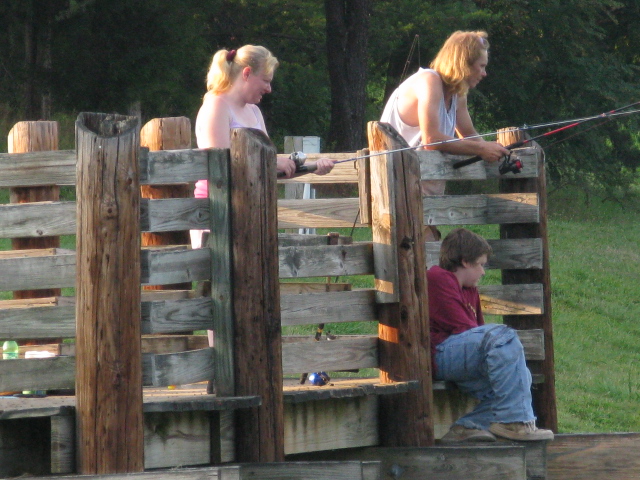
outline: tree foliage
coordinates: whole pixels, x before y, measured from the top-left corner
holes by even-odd
[[[284,135],[319,135],[336,147],[360,148],[363,142],[364,122],[379,118],[385,100],[402,79],[420,66],[427,66],[447,36],[454,30],[487,30],[491,41],[489,75],[470,95],[471,110],[480,131],[588,116],[640,100],[640,86],[635,79],[640,65],[639,0],[461,0],[442,2],[431,0],[325,0],[172,0],[131,1],[127,0],[4,0],[0,5],[0,112],[11,121],[46,118],[50,112],[74,114],[82,110],[127,112],[133,103],[140,102],[143,120],[160,116],[186,115],[193,119],[205,90],[204,78],[212,55],[219,47],[233,48],[249,43],[265,45],[281,60],[271,94],[261,104],[272,139],[279,144]],[[617,118],[569,139],[581,126],[546,141],[550,173],[556,187],[570,183],[620,196],[635,181],[639,160],[636,116]]]

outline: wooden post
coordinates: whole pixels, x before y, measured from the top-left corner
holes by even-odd
[[[500,180],[500,193],[538,193],[540,221],[534,224],[513,224],[500,226],[500,238],[516,239],[521,238],[541,238],[543,247],[543,268],[538,270],[502,270],[502,284],[523,283],[542,283],[544,290],[544,313],[540,315],[516,316],[503,316],[503,322],[517,329],[542,329],[544,334],[545,358],[540,365],[530,364],[533,373],[540,373],[544,375],[544,382],[537,385],[533,392],[533,405],[538,421],[538,426],[557,431],[557,411],[555,387],[555,377],[551,298],[551,289],[548,240],[546,175],[544,162],[540,162],[540,172],[537,178],[510,178]],[[498,141],[505,145],[521,140],[520,132],[507,132],[498,135]],[[541,149],[538,154],[544,159]]]
[[[391,284],[383,283],[384,295],[378,298],[386,303],[379,303],[379,360],[381,381],[387,383],[396,381],[419,380],[419,389],[405,394],[380,396],[379,430],[382,446],[431,446],[434,442],[432,407],[432,382],[426,273],[426,258],[423,234],[423,209],[420,185],[420,171],[417,157],[413,150],[370,157],[371,193],[371,217],[374,246],[374,262],[397,271],[396,280]],[[406,143],[389,125],[370,121],[368,128],[370,151],[375,152],[406,147]],[[397,301],[389,301],[395,294]]]
[[[143,453],[142,374],[140,331],[140,274],[139,177],[138,166],[139,142],[139,121],[134,117],[83,112],[76,121],[77,194],[76,367],[76,422],[78,437],[78,472],[84,474],[138,472],[144,470]]]
[[[281,328],[278,262],[277,225],[276,150],[266,135],[254,129],[233,129],[231,141],[230,191],[231,207],[230,217],[232,252],[232,286],[233,316],[235,320],[234,353],[236,395],[260,395],[263,401],[259,408],[236,411],[236,462],[271,462],[284,460],[284,423]]]
[[[140,133],[141,146],[148,147],[150,151],[186,149],[191,148],[191,124],[189,119],[185,117],[154,118],[143,126]],[[189,198],[194,194],[188,184],[177,184],[173,185],[141,185],[142,198],[156,199],[169,198]],[[142,246],[179,245],[190,245],[189,231],[175,231],[173,232],[142,233]],[[176,289],[191,290],[191,283],[154,286],[144,286],[144,290],[163,290]]]
[[[26,153],[58,150],[58,123],[54,121],[23,121],[15,124],[8,135],[8,153]],[[60,201],[60,191],[58,185],[49,185],[47,186],[12,188],[10,192],[10,203],[25,203],[45,201]],[[13,250],[31,249],[56,248],[60,247],[60,239],[56,235],[36,238],[12,238],[12,246]],[[36,298],[57,296],[61,295],[61,289],[41,289],[43,290],[14,291],[12,296],[16,299]]]

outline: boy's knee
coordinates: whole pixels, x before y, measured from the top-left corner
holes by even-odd
[[[496,325],[496,326],[486,331],[483,341],[483,347],[486,353],[496,348],[501,347],[510,346],[517,350],[523,350],[516,330],[506,325]]]

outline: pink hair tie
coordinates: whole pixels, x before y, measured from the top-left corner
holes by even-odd
[[[227,62],[232,62],[234,59],[236,55],[237,51],[234,49],[227,52],[226,58]]]

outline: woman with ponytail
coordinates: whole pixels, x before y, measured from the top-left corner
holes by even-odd
[[[263,117],[258,106],[263,96],[271,92],[271,83],[279,61],[263,46],[246,45],[236,50],[219,50],[213,57],[207,76],[207,92],[197,116],[195,129],[198,148],[230,148],[230,131],[234,128],[255,128],[267,133]],[[290,178],[295,172],[296,166],[288,155],[277,155],[277,170],[284,173],[286,178]],[[318,160],[316,174],[321,175],[328,173],[333,168],[334,162],[329,159],[323,158]],[[195,194],[196,198],[207,198],[207,181],[201,180],[196,183]]]

